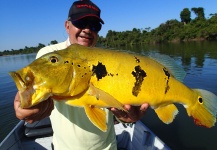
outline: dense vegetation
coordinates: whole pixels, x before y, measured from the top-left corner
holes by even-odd
[[[132,31],[124,31],[120,32],[109,30],[105,38],[100,36],[98,40],[98,44],[108,47],[116,47],[125,46],[131,44],[150,44],[154,43],[175,42],[183,41],[204,40],[217,40],[217,13],[213,14],[210,14],[210,18],[205,18],[204,8],[201,7],[197,8],[191,8],[191,12],[188,8],[184,8],[180,13],[180,17],[181,21],[174,19],[169,20],[164,23],[160,24],[157,28],[151,30],[150,26],[142,29],[133,28]],[[24,49],[14,50],[6,50],[0,53],[0,57],[1,55],[18,54],[24,54],[37,52],[41,48],[46,45],[39,43],[37,47],[25,47]],[[193,20],[191,17],[192,11],[196,16]],[[55,40],[50,42],[50,44],[55,44],[58,42]]]
[[[204,9],[201,7],[197,8],[193,8],[192,7],[191,11],[188,8],[184,8],[182,12],[180,14],[181,22],[175,19],[169,20],[164,23],[160,24],[159,27],[156,28],[150,31],[150,27],[148,27],[143,29],[139,29],[133,28],[132,31],[126,31],[120,32],[109,30],[105,38],[100,36],[99,41],[102,45],[110,47],[114,47],[125,46],[129,44],[148,44],[153,43],[176,42],[182,41],[203,40],[217,40],[217,14],[210,14],[210,18],[206,19],[204,16]],[[191,19],[191,12],[192,11],[197,16],[193,19]]]

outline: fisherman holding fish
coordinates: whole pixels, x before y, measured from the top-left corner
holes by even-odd
[[[21,103],[20,98],[18,92],[15,97],[14,103],[14,107],[16,114],[17,118],[25,121],[31,123],[42,119],[50,115],[53,131],[54,129],[53,140],[54,147],[56,150],[61,149],[101,149],[111,150],[117,149],[116,143],[116,139],[114,130],[113,115],[120,121],[128,123],[131,122],[135,122],[142,118],[145,112],[148,107],[147,103],[138,106],[124,105],[124,107],[127,112],[113,108],[104,109],[106,113],[107,123],[107,130],[105,133],[92,124],[87,117],[83,108],[74,107],[66,105],[64,101],[53,101],[49,96],[48,100],[42,102],[32,107],[27,109],[23,109],[20,107]],[[96,45],[98,34],[104,21],[100,17],[100,13],[101,11],[95,4],[88,0],[81,1],[75,1],[72,5],[69,11],[68,18],[65,22],[65,28],[68,34],[68,39],[61,43],[45,47],[40,50],[35,58],[38,58],[47,53],[67,48],[70,44],[78,44],[83,45],[88,47],[92,47]]]

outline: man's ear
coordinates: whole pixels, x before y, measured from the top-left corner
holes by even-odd
[[[65,28],[67,33],[69,34],[69,21],[67,19],[65,22]]]

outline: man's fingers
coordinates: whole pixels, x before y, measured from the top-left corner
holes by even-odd
[[[145,103],[141,105],[140,110],[140,111],[144,112],[148,109],[149,105],[148,103]]]
[[[21,109],[20,104],[21,104],[20,99],[18,92],[15,97],[14,104],[15,114],[16,112],[16,117],[21,120],[24,120],[29,123],[33,123],[34,122],[42,119],[50,115],[54,107],[54,104],[52,99],[49,99],[34,106],[30,108]]]
[[[126,122],[135,122],[142,118],[142,117],[145,113],[147,109],[150,106],[146,103],[145,103],[140,106],[124,105],[124,107],[127,111],[127,112],[120,110],[119,110],[115,108],[109,108],[110,112],[111,110],[112,112],[118,119],[123,121]]]

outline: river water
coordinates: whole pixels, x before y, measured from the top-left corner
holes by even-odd
[[[217,42],[193,42],[189,43],[175,43],[155,45],[136,45],[128,47],[121,48],[121,49],[130,50],[135,52],[144,54],[151,52],[169,55],[170,56],[175,59],[175,61],[183,67],[187,74],[184,83],[188,86],[192,88],[199,88],[209,90],[217,95]],[[170,147],[173,149],[181,150],[185,149],[186,150],[210,150],[217,149],[217,126],[210,129],[199,127],[194,124],[193,119],[188,117],[186,111],[182,105],[178,104],[179,113],[172,124],[166,125],[160,121],[152,109],[149,109],[146,114],[143,118],[142,121],[156,134]],[[13,107],[13,102],[15,94],[17,90],[14,83],[11,78],[8,74],[9,71],[13,71],[23,67],[31,62],[35,59],[35,54],[29,54],[27,55],[3,56],[0,57],[0,114],[1,118],[0,123],[0,141],[4,140],[3,139],[18,122],[20,120],[16,119]],[[182,92],[181,88],[180,90],[176,92]]]

